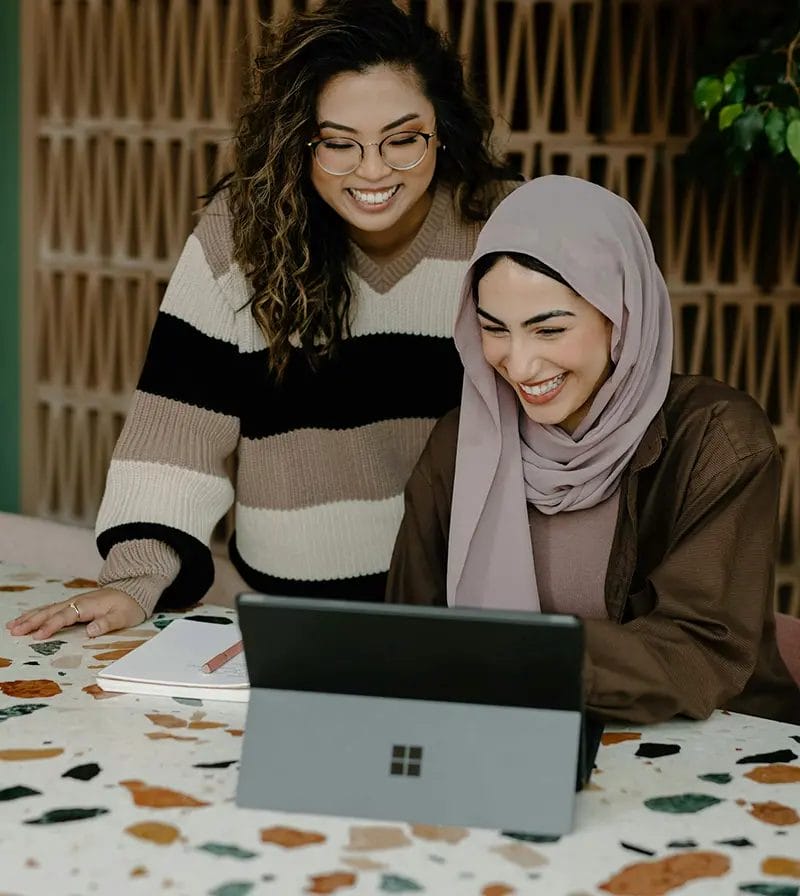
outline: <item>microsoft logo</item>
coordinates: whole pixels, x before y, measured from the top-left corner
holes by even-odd
[[[398,745],[396,744],[392,746],[392,751],[390,765],[390,775],[397,776],[408,776],[419,777],[421,774],[423,747],[416,745]]]

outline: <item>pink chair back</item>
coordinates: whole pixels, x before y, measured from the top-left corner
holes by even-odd
[[[800,618],[793,617],[782,613],[776,613],[776,636],[779,651],[791,675],[800,687]]]

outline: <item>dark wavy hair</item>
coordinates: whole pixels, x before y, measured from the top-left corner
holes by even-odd
[[[242,111],[237,128],[235,170],[211,191],[228,188],[233,224],[234,256],[252,283],[251,311],[269,347],[269,366],[278,380],[283,376],[296,345],[313,365],[332,354],[348,332],[352,289],[348,276],[348,236],[339,216],[317,195],[308,172],[312,159],[307,143],[317,134],[316,104],[320,90],[338,72],[362,72],[381,64],[415,72],[421,89],[435,110],[439,146],[434,181],[451,185],[457,210],[467,220],[486,220],[490,211],[492,182],[512,176],[489,149],[492,120],[485,106],[466,88],[460,59],[444,37],[424,22],[421,11],[405,13],[390,0],[328,0],[312,13],[297,13],[268,32],[266,45],[255,61],[252,93]]]
[[[479,298],[478,289],[480,282],[499,261],[507,259],[530,270],[544,275],[567,287],[577,294],[576,290],[567,281],[561,274],[537,258],[523,253],[507,251],[497,251],[485,255],[478,259],[472,269],[472,290],[473,300],[477,303]]]

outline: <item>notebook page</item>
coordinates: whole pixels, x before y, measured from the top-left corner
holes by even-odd
[[[207,688],[247,688],[248,682],[244,653],[240,653],[212,673],[203,673],[200,667],[212,657],[234,645],[242,636],[237,624],[224,625],[177,619],[147,642],[105,668],[98,677],[107,680],[125,680],[167,685],[193,686]]]

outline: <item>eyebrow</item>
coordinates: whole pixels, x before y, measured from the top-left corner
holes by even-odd
[[[384,133],[412,120],[422,118],[418,113],[409,113],[386,125],[381,129],[380,133]],[[318,129],[328,128],[340,130],[355,134],[357,130],[348,126],[337,123],[327,120],[319,122]]]
[[[527,327],[531,325],[543,322],[551,318],[567,316],[576,316],[573,312],[561,309],[555,309],[541,313],[523,321],[522,327]],[[508,328],[505,323],[489,314],[477,305],[477,313],[488,320],[500,326]]]

